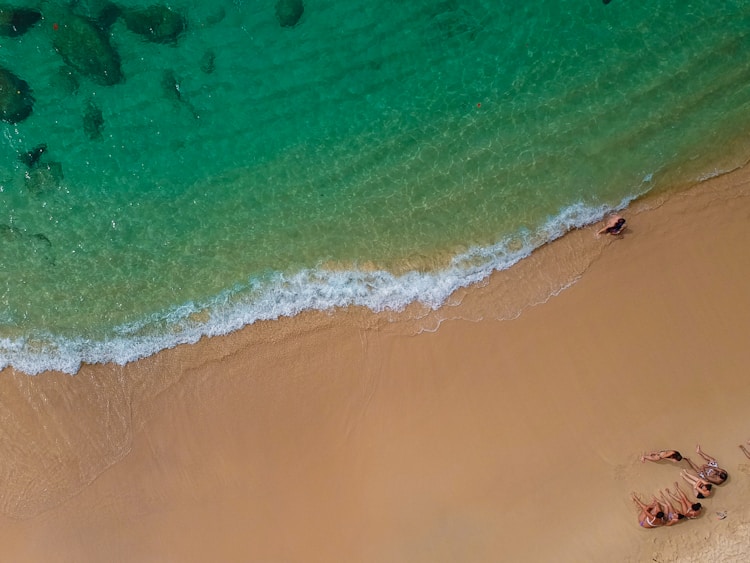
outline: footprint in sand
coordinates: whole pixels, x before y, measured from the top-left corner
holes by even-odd
[[[750,474],[750,464],[740,464],[738,467],[739,471],[744,474]]]

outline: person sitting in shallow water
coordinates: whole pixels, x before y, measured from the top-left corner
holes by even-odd
[[[622,216],[616,215],[609,219],[603,228],[597,232],[597,236],[603,234],[619,235],[625,229],[626,221]]]
[[[704,479],[686,470],[684,470],[680,473],[684,480],[692,486],[697,498],[700,499],[706,498],[711,495],[711,492],[713,485]]]
[[[701,478],[715,485],[719,485],[725,482],[728,476],[727,471],[719,467],[716,459],[704,453],[698,444],[696,449],[697,453],[702,456],[707,463],[699,467],[687,457],[684,458],[691,467],[698,475]]]
[[[688,519],[694,519],[698,517],[702,508],[701,503],[697,502],[691,504],[688,498],[681,489],[678,482],[674,482],[675,490],[675,494],[667,488],[666,493],[675,500],[679,502],[681,506],[681,513]]]
[[[635,504],[640,508],[639,519],[639,524],[645,528],[654,528],[666,525],[664,520],[665,514],[658,500],[654,498],[651,504],[647,505],[633,492],[631,496]]]
[[[640,459],[644,464],[646,460],[656,462],[663,460],[667,460],[671,462],[676,463],[683,459],[682,455],[676,450],[662,450],[658,451],[654,451],[649,453],[644,453]]]

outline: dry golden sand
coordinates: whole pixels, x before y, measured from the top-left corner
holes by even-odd
[[[76,377],[50,373],[31,378],[8,369],[0,374],[0,555],[1,561],[266,561],[283,562],[594,561],[672,561],[741,560],[750,539],[750,463],[736,446],[750,437],[747,413],[750,402],[750,285],[750,170],[742,169],[663,202],[651,197],[627,210],[630,228],[621,239],[594,237],[595,227],[577,231],[544,248],[522,266],[494,276],[485,286],[460,293],[462,304],[447,307],[422,323],[453,317],[473,320],[444,320],[436,331],[413,335],[413,325],[358,310],[308,314],[171,350],[127,366],[85,366]],[[696,442],[719,459],[731,477],[706,504],[702,518],[668,529],[642,530],[629,492],[648,496],[678,479],[679,466],[639,462],[641,451],[673,447],[692,457]],[[507,301],[523,287],[526,301],[555,287],[546,274],[554,269],[556,280],[581,278],[567,290],[517,317]]]

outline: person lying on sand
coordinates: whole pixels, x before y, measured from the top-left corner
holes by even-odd
[[[744,445],[740,444],[739,447],[745,455],[746,457],[750,459],[750,452]],[[748,442],[750,445],[750,440]]]
[[[686,482],[690,483],[693,488],[697,498],[700,499],[706,498],[711,495],[712,484],[700,477],[686,470],[682,470],[681,475]]]
[[[651,504],[647,505],[640,500],[634,491],[632,494],[632,498],[635,504],[640,508],[639,519],[640,525],[645,528],[655,528],[665,525],[664,519],[665,515],[658,501],[654,498]]]
[[[667,488],[666,493],[675,500],[679,502],[681,506],[681,511],[687,519],[694,519],[699,516],[702,505],[697,502],[691,504],[688,498],[681,489],[678,482],[674,482],[675,489],[674,493]]]
[[[597,232],[597,236],[602,234],[619,235],[625,229],[626,221],[623,217],[619,215],[615,215],[608,220],[605,224],[603,228]]]
[[[665,521],[665,526],[671,526],[685,519],[685,515],[677,510],[662,490],[658,501],[665,515],[664,519]],[[656,497],[653,498],[657,501]]]
[[[687,457],[684,458],[695,472],[703,479],[713,484],[719,485],[725,482],[728,476],[727,471],[719,467],[716,459],[704,453],[698,445],[696,450],[704,459],[707,463],[699,467]]]
[[[640,460],[645,463],[646,460],[657,462],[663,460],[667,460],[676,463],[683,459],[681,455],[678,451],[674,450],[663,450],[659,451],[654,451],[649,453],[645,453],[641,456]]]

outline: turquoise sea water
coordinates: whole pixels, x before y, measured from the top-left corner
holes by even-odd
[[[42,2],[44,19],[21,37],[0,37],[0,65],[28,82],[36,98],[32,115],[18,124],[0,123],[0,367],[12,365],[30,374],[54,368],[74,373],[82,362],[126,362],[201,336],[226,333],[257,320],[352,304],[398,309],[415,300],[436,308],[455,290],[511,265],[540,245],[574,227],[588,224],[644,193],[694,181],[745,160],[750,107],[750,4],[743,1],[598,1],[420,0],[411,1],[305,0],[303,16],[293,28],[279,25],[273,0],[201,1],[178,0],[168,3],[188,24],[174,43],[153,43],[128,29],[120,17],[106,31],[121,60],[123,81],[107,86],[71,71],[53,47],[54,36],[70,17],[66,3]],[[47,148],[34,169],[17,157],[43,143]],[[77,2],[76,13],[97,16],[103,2]],[[124,8],[151,6],[150,2],[121,2]]]

